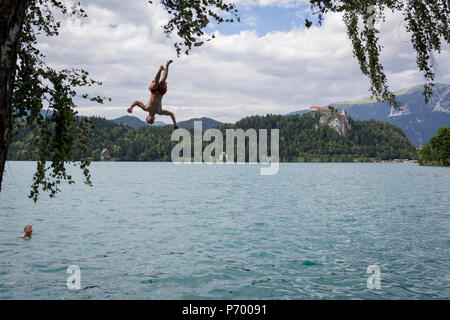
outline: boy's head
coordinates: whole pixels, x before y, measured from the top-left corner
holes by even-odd
[[[150,124],[153,124],[155,119],[155,117],[156,116],[152,115],[149,114],[146,119],[146,122]]]
[[[24,232],[29,235],[33,234],[32,233],[32,226],[30,225],[26,225],[24,228]]]

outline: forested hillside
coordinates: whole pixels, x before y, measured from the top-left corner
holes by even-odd
[[[234,124],[225,124],[217,128],[224,132],[228,128],[239,129],[280,129],[280,161],[288,162],[305,161],[358,161],[404,159],[417,159],[417,154],[415,148],[406,137],[402,130],[388,123],[379,121],[358,121],[350,119],[351,130],[344,136],[339,134],[327,125],[319,125],[319,116],[310,113],[300,116],[296,115],[288,116],[272,115],[247,117]],[[109,150],[112,160],[121,161],[171,161],[171,149],[178,142],[171,142],[171,134],[173,130],[170,126],[158,127],[143,127],[136,130],[128,126],[120,125],[105,119],[92,117],[93,128],[89,138],[89,148],[94,161],[100,160],[101,151],[105,148]],[[36,160],[36,148],[34,144],[36,131],[32,131],[22,124],[18,127],[14,142],[11,146],[8,160]]]

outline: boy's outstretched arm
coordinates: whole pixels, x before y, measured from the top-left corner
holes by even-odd
[[[174,125],[174,129],[178,129],[178,128],[175,117],[174,113],[167,110],[161,110],[160,113],[161,115],[165,115],[170,116],[172,120]]]
[[[147,111],[147,109],[145,105],[142,102],[138,101],[134,101],[131,105],[127,110],[128,113],[132,113],[133,109],[135,106],[139,106],[142,110]]]

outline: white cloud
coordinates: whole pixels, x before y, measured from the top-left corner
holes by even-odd
[[[250,7],[253,6],[259,6],[263,7],[274,6],[286,8],[291,8],[310,3],[309,0],[233,0],[229,1],[232,2],[242,6]]]
[[[259,17],[255,15],[249,15],[242,20],[242,21],[244,25],[251,27],[256,27],[260,21]]]
[[[347,38],[345,27],[339,15],[335,14],[328,15],[323,27],[314,27],[309,30],[295,27],[288,32],[273,32],[260,36],[254,31],[245,30],[233,35],[224,35],[217,32],[217,38],[200,48],[195,48],[190,56],[176,57],[172,39],[165,38],[161,27],[168,19],[168,15],[157,2],[150,6],[146,0],[133,1],[133,5],[119,0],[86,1],[84,7],[90,17],[80,25],[70,23],[64,25],[60,36],[53,39],[42,39],[40,45],[52,65],[64,67],[82,67],[88,70],[94,78],[103,81],[103,86],[91,89],[92,93],[113,97],[113,102],[103,106],[93,106],[86,102],[80,102],[79,114],[98,115],[113,118],[127,114],[126,109],[134,99],[147,101],[149,97],[148,87],[158,67],[170,58],[175,60],[169,71],[168,92],[163,101],[165,108],[174,111],[179,120],[204,116],[223,121],[235,121],[247,115],[273,113],[285,113],[318,104],[327,104],[334,101],[352,99],[368,94],[369,82],[360,72],[357,61],[353,58],[350,42]],[[417,69],[409,37],[401,23],[401,17],[389,14],[386,23],[382,25],[384,50],[382,58],[393,91],[423,82],[422,76]],[[450,82],[449,46],[447,44],[440,56],[436,56],[438,67],[438,81]],[[268,5],[275,2],[260,0],[259,5]],[[137,110],[136,115],[145,120],[145,114]],[[161,117],[157,120],[169,122],[169,118]],[[286,5],[293,1],[277,1]]]

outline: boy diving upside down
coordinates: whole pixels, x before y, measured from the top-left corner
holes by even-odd
[[[178,129],[175,117],[173,113],[167,110],[162,110],[162,100],[163,96],[167,91],[167,80],[169,65],[174,61],[170,60],[166,62],[166,67],[161,65],[156,75],[149,88],[151,93],[149,101],[147,104],[145,104],[139,101],[134,101],[131,106],[127,109],[128,113],[132,113],[134,107],[139,106],[143,110],[149,113],[146,119],[147,123],[153,124],[155,120],[155,114],[170,116],[172,120],[174,125],[174,129]],[[164,72],[161,79],[162,70]]]

